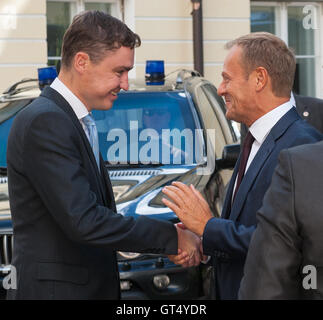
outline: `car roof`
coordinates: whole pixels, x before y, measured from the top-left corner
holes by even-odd
[[[22,81],[16,83],[9,88],[0,95],[0,103],[3,102],[7,102],[25,99],[32,99],[38,97],[40,93],[40,90],[38,86],[38,80],[36,79],[29,79],[26,81],[22,80]]]
[[[133,81],[129,80],[129,88],[128,93],[139,92],[160,92],[179,91],[183,91],[183,86],[177,86],[172,82],[166,82],[163,84],[155,84],[145,83],[145,81]],[[0,102],[7,102],[25,99],[33,99],[39,96],[41,92],[38,86],[27,86],[29,87],[20,88],[18,93],[16,92],[0,95]],[[121,90],[122,94],[126,91]]]
[[[182,90],[184,89],[180,86],[176,86],[175,82],[167,80],[162,82],[153,83],[155,82],[148,82],[141,80],[135,80],[129,79],[129,91],[158,92],[169,91]]]
[[[155,82],[137,79],[129,79],[129,90],[127,91],[134,92],[140,91],[143,92],[156,92],[179,91],[183,91],[184,89],[183,83],[193,77],[200,78],[201,80],[201,76],[195,71],[187,70],[183,69],[181,70],[177,70],[166,76],[164,80],[159,82]],[[41,91],[38,86],[38,79],[24,79],[14,84],[8,89],[0,95],[0,102],[7,102],[24,99],[32,99],[38,97]]]

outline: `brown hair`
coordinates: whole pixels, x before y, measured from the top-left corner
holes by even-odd
[[[112,16],[103,12],[94,10],[92,11],[85,11],[75,16],[71,24],[64,34],[62,48],[62,58],[61,62],[63,67],[68,68],[70,67],[72,60],[76,53],[81,51],[86,52],[94,63],[98,63],[103,57],[105,52],[110,50],[112,51],[121,47],[122,46],[127,47],[132,49],[140,46],[141,42],[140,37],[129,29],[123,22]]]
[[[273,93],[278,97],[285,97],[290,96],[294,81],[296,62],[294,54],[281,39],[267,32],[255,32],[238,38],[226,44],[226,49],[230,49],[234,46],[238,46],[242,48],[242,65],[248,78],[250,73],[258,67],[264,67],[267,71],[271,79]]]

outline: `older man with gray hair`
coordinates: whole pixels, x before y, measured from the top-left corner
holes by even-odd
[[[228,43],[226,47],[229,51],[224,62],[222,76],[223,80],[218,89],[218,93],[224,97],[227,109],[226,114],[227,118],[247,125],[249,129],[242,151],[235,168],[228,189],[222,212],[221,218],[214,217],[208,205],[201,195],[193,186],[189,187],[179,182],[174,182],[172,186],[164,188],[164,192],[171,200],[164,199],[164,203],[170,207],[178,216],[186,227],[202,238],[203,253],[212,256],[215,274],[215,293],[217,299],[237,299],[240,284],[251,237],[256,227],[256,213],[261,206],[265,194],[269,186],[281,150],[303,144],[316,142],[322,139],[321,134],[302,120],[293,106],[290,102],[291,91],[293,83],[295,70],[295,56],[282,40],[271,34],[262,32],[248,34]],[[180,263],[185,254],[172,258],[175,262]]]

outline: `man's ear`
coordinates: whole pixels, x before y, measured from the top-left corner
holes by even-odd
[[[80,51],[81,52],[77,52],[74,57],[74,68],[75,68],[77,72],[82,73],[86,71],[90,62],[90,58],[88,54]]]
[[[266,69],[262,67],[257,67],[259,68],[256,68],[254,72],[255,72],[255,87],[258,92],[264,89],[266,86],[268,82],[269,78],[268,73]]]

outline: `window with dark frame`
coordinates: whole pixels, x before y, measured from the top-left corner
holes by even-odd
[[[121,13],[118,12],[120,6],[118,6],[118,0],[68,0],[63,1],[57,0],[55,1],[47,0],[47,36],[48,58],[48,65],[50,66],[55,65],[58,71],[60,67],[62,41],[64,33],[70,24],[74,16],[78,13],[84,10],[99,10],[120,18]]]

